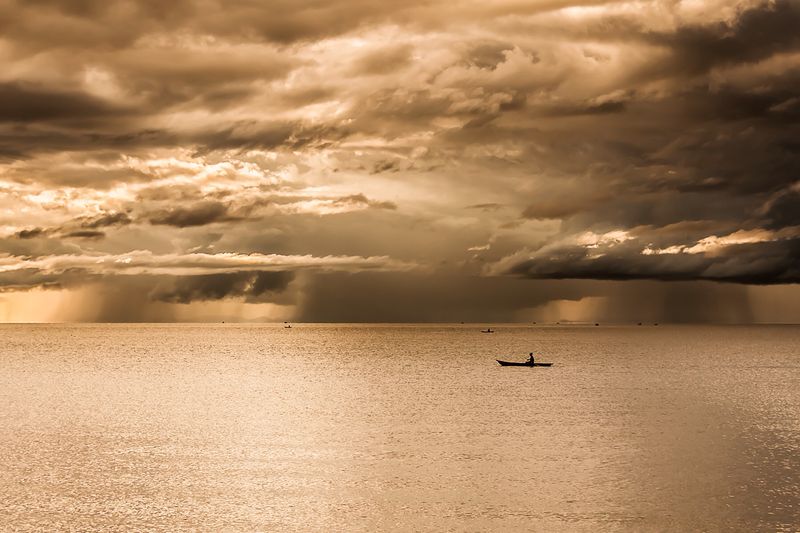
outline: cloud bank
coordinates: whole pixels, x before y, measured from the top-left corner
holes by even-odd
[[[325,280],[348,281],[340,305],[372,310],[341,315],[381,320],[397,316],[391,308],[376,311],[368,302],[376,277],[399,287],[422,286],[420,273],[455,292],[471,291],[480,283],[534,285],[553,302],[594,298],[583,281],[616,281],[669,282],[727,282],[732,295],[739,286],[785,285],[796,291],[800,232],[800,4],[793,0],[656,1],[424,2],[229,2],[37,1],[0,0],[0,265],[0,291],[63,290],[98,284],[110,289],[140,280],[150,300],[184,306],[230,300],[292,304],[301,318],[337,319],[324,300],[331,292]],[[486,292],[487,307],[503,318],[545,305],[532,293],[525,307]],[[456,315],[454,307],[442,306],[435,316]],[[557,291],[544,290],[549,279]]]

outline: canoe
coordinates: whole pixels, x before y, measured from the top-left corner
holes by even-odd
[[[495,360],[502,366],[517,366],[530,367],[534,366],[539,367],[549,367],[554,364],[549,362],[545,363],[536,362],[532,364],[528,362],[512,362],[500,360]]]

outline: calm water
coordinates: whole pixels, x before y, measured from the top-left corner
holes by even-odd
[[[595,327],[497,326],[495,335],[480,334],[480,326],[375,326],[297,325],[293,329],[261,325],[73,325],[65,326],[0,326],[0,527],[10,530],[399,531],[525,531],[800,530],[800,327]],[[500,368],[494,357],[522,359],[532,349],[557,364],[550,369]]]

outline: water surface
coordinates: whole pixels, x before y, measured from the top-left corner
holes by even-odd
[[[404,531],[505,531],[798,530],[800,515],[800,328],[787,326],[735,327],[668,326],[616,327],[495,326],[495,334],[480,334],[483,325],[295,325],[221,325],[0,325],[0,523],[11,530]],[[495,357],[523,360],[530,350],[556,365],[551,368],[501,368]]]

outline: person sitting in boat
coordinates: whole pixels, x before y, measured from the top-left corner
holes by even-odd
[[[532,365],[535,363],[533,353],[531,353],[533,352],[529,353],[529,358],[528,363]]]

